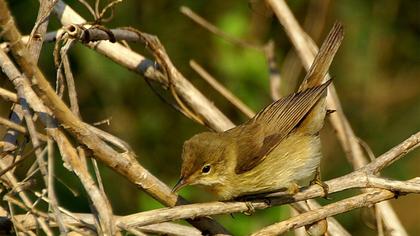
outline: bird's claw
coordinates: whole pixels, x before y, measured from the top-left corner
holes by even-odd
[[[247,210],[243,212],[245,215],[253,215],[251,214],[255,213],[255,208],[252,204],[252,203],[247,201],[246,203],[245,201],[246,207],[247,205]]]
[[[293,182],[291,182],[287,187],[287,193],[291,195],[293,195],[299,192],[299,185],[297,183]]]
[[[310,181],[310,185],[315,185],[315,184],[321,187],[322,187],[324,194],[323,198],[328,199],[329,199],[328,196],[329,190],[329,186],[321,180],[320,173],[320,169],[318,168],[315,175],[313,180]]]

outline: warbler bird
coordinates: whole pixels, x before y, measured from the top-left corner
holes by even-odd
[[[284,188],[293,189],[297,181],[304,179],[314,174],[319,166],[321,157],[319,132],[323,125],[327,111],[326,102],[327,88],[331,81],[323,82],[333,58],[343,38],[343,30],[341,24],[336,23],[322,46],[301,86],[297,92],[276,101],[266,107],[252,118],[243,124],[223,132],[206,132],[195,135],[183,144],[181,178],[172,191],[176,191],[185,186],[198,184],[206,187],[216,194],[222,201],[240,196],[265,192],[270,192]]]

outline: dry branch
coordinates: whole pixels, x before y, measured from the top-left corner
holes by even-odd
[[[273,41],[269,41],[266,45],[264,49],[269,71],[270,90],[271,98],[275,101],[281,98],[281,91],[280,93],[281,84],[285,82],[281,80],[283,79],[282,78],[276,62],[275,47],[274,43]]]
[[[104,55],[126,68],[142,75],[146,78],[156,81],[167,87],[168,85],[168,78],[157,69],[154,62],[118,43],[112,43],[105,41],[86,44],[91,48]],[[179,96],[186,102],[194,112],[202,117],[210,127],[218,131],[225,130],[233,127],[232,122],[209,101],[205,98],[203,94],[196,89],[192,84],[181,75],[173,81],[174,88]],[[87,22],[82,18],[68,6],[61,1],[59,1],[55,6],[54,10],[63,25],[76,24],[82,24]]]
[[[90,129],[88,125],[79,120],[68,108],[51,87],[39,69],[28,60],[27,54],[26,50],[20,40],[20,35],[17,31],[11,31],[13,37],[4,37],[11,42],[19,42],[13,44],[12,48],[19,44],[18,48],[20,57],[15,56],[18,63],[28,76],[33,77],[36,82],[35,86],[37,93],[61,124],[77,138],[79,142],[84,144],[93,152],[94,156],[113,169],[124,176],[158,200],[167,205],[172,206],[186,201],[172,193],[169,188],[158,179],[152,175],[137,162],[134,154],[130,152],[120,153],[116,151],[108,145]],[[112,228],[113,224],[109,223],[110,215],[110,211],[103,207],[109,204],[100,204],[107,201],[93,200],[99,197],[105,197],[100,194],[90,193],[92,186],[86,176],[84,176],[85,186],[96,207],[102,207],[100,213],[102,221],[101,228],[107,232],[115,232]],[[199,227],[204,231],[222,233],[226,231],[210,219],[202,218],[190,221]],[[64,145],[63,141],[64,137],[53,136],[57,143]],[[179,84],[188,85],[192,86],[184,78],[179,78]],[[48,134],[55,135],[60,135],[60,131],[52,130]],[[60,9],[64,5],[57,3],[56,8]],[[60,152],[69,151],[65,148],[60,148]],[[61,154],[66,157],[71,157],[74,155],[66,154]],[[45,110],[33,108],[33,110],[46,112]],[[76,162],[68,162],[71,164]],[[16,29],[12,26],[11,29]]]
[[[20,74],[2,51],[0,51],[0,59],[1,67],[6,70],[6,75],[10,71],[9,78],[16,78],[11,82],[14,82],[17,89],[19,91],[27,97],[27,101],[30,102],[31,107],[40,114],[44,114],[40,119],[46,124],[48,135],[52,136],[57,143],[65,160],[70,161],[69,165],[76,170],[75,173],[78,174],[88,193],[92,198],[100,216],[102,216],[103,222],[108,222],[103,224],[101,228],[105,229],[105,234],[110,235],[114,235],[115,230],[110,229],[106,230],[106,228],[114,224],[110,223],[112,212],[109,208],[110,207],[106,200],[102,200],[105,196],[98,195],[94,190],[94,182],[89,180],[89,174],[85,171],[80,171],[80,165],[77,161],[78,159],[77,155],[71,155],[71,144],[64,135],[58,128],[54,126],[54,122],[48,114],[50,112],[43,104],[31,89],[27,80]],[[43,165],[44,169],[47,165]],[[82,177],[82,173],[86,173]]]
[[[26,127],[22,126],[10,121],[9,120],[2,117],[0,117],[0,124],[17,131],[24,134],[28,134],[27,129]],[[40,140],[44,142],[48,141],[47,140],[47,136],[38,132],[37,131],[37,135]]]
[[[166,234],[178,236],[195,236],[202,235],[200,231],[192,227],[173,223],[159,223],[161,224],[156,224],[145,226],[135,228],[145,233],[160,234]],[[92,214],[80,213],[78,214],[74,214],[71,216],[64,215],[63,220],[66,225],[76,227],[86,227],[86,225],[94,225],[94,217]],[[22,228],[29,229],[34,229],[37,227],[36,216],[32,214],[27,215],[17,215],[14,217],[16,222],[19,222],[22,226]],[[0,225],[10,222],[8,218],[0,218]],[[49,227],[55,227],[58,225],[54,222],[49,222]],[[113,216],[118,220],[122,216]]]
[[[181,13],[188,17],[196,23],[212,33],[224,39],[229,42],[233,43],[234,45],[238,45],[242,47],[249,48],[261,51],[263,50],[263,47],[240,39],[238,39],[229,35],[202,17],[200,16],[189,8],[185,6],[181,6],[180,9]]]
[[[17,95],[14,93],[2,88],[0,88],[0,95],[4,100],[16,103],[18,102]]]
[[[256,232],[251,236],[276,235],[280,235],[284,233],[289,230],[298,228],[318,221],[327,218],[327,217],[345,212],[358,208],[369,206],[378,202],[390,199],[395,196],[393,192],[385,190],[376,190],[361,194],[357,196],[348,198],[328,205],[318,209],[309,211],[296,216],[284,221],[271,225]]]
[[[203,67],[193,60],[190,60],[190,66],[211,86],[236,107],[244,114],[249,118],[253,117],[256,113],[252,110],[245,104],[232,93],[221,84],[213,77],[206,71],[205,71]]]

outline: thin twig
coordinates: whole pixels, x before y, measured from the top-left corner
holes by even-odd
[[[41,0],[36,22],[35,23],[30,35],[28,44],[28,50],[31,56],[34,63],[37,64],[42,47],[49,22],[49,17],[55,4],[58,0]]]
[[[113,215],[110,203],[106,196],[102,194],[102,193],[97,187],[89,172],[82,163],[78,155],[76,150],[67,139],[63,138],[64,139],[57,139],[55,140],[57,143],[64,160],[79,178],[91,200],[95,208],[98,213],[99,222],[100,222],[99,232],[105,235],[113,235],[118,234],[114,225],[113,224]],[[48,132],[56,138],[57,129],[52,129]]]
[[[213,77],[201,66],[196,62],[194,60],[190,60],[190,66],[211,86],[224,97],[244,114],[249,118],[253,117],[255,114],[255,112],[251,110],[251,109],[232,93],[221,84]]]
[[[282,83],[282,78],[278,69],[277,62],[276,63],[275,48],[274,41],[270,40],[266,45],[264,48],[265,55],[267,62],[269,70],[270,92],[272,100],[275,101],[281,98],[281,93],[280,91]]]
[[[384,154],[379,157],[381,158],[376,158],[373,162],[362,168],[366,170],[369,174],[376,174],[384,168],[385,168],[393,163],[402,157],[409,152],[418,147],[419,147],[420,143],[420,132],[416,132],[418,133],[414,134],[403,142],[397,146],[393,148]]]
[[[38,60],[42,46],[43,42],[43,38],[46,32],[48,24],[48,16],[51,12],[52,8],[55,3],[54,1],[40,1],[40,6],[36,22],[31,33],[31,36],[28,45],[28,50],[32,60],[36,64]],[[8,130],[5,135],[4,140],[8,146],[5,146],[4,150],[10,150],[14,149],[14,145],[18,137],[19,132]],[[11,121],[17,124],[21,124],[23,115],[23,111],[19,105],[14,105],[12,111]],[[3,24],[6,31],[9,26],[7,25],[13,25],[13,20],[7,11],[7,7],[4,6],[3,13],[1,13],[4,18],[1,24]],[[16,55],[20,44],[15,36],[13,41],[12,39],[11,42],[16,42],[9,46],[13,53]],[[18,31],[15,32],[12,26],[10,34],[16,36]],[[6,160],[10,160],[10,158],[6,156]],[[15,44],[19,46],[15,48]]]
[[[5,168],[0,171],[0,177],[2,176],[10,170],[14,168],[24,161],[27,157],[28,157],[37,149],[42,147],[43,146],[39,146],[34,148],[33,149],[21,157],[21,158],[14,162],[12,164]]]
[[[68,90],[68,94],[70,103],[70,107],[73,113],[74,114],[80,118],[81,118],[80,111],[77,98],[77,94],[74,79],[73,74],[71,70],[69,59],[67,53],[66,53],[62,55],[62,60],[64,71],[64,73],[66,80]]]
[[[59,211],[62,213],[63,221],[66,225],[68,227],[72,229],[70,230],[75,230],[75,228],[71,225],[76,225],[80,226],[81,225],[86,228],[88,228],[95,231],[95,227],[93,225],[93,219],[91,220],[86,220],[81,217],[78,215],[69,211],[68,210],[61,207],[58,207]],[[50,200],[37,191],[33,191],[34,195],[41,198],[43,200],[47,203],[50,203]],[[68,224],[69,219],[71,219],[72,223]],[[27,227],[32,228],[31,226],[27,226]],[[97,216],[92,216],[92,218]]]
[[[251,206],[253,210],[260,209],[264,209],[275,205],[279,205],[306,200],[311,198],[323,196],[323,190],[318,186],[312,186],[294,195],[291,196],[284,192],[279,196],[268,199],[264,198],[242,202],[220,202],[198,203],[159,209],[134,214],[123,217],[116,221],[118,225],[123,225],[126,227],[141,226],[158,223],[204,216],[224,214],[229,214],[237,212],[248,212]],[[369,187],[377,187],[368,182],[370,180],[364,180],[363,172],[358,174],[351,174],[332,180],[326,182],[330,187],[332,193],[356,187],[366,188]],[[321,220],[329,216],[353,209],[383,201],[395,196],[394,192],[384,189],[370,189],[366,194],[376,195],[378,192],[383,193],[388,193],[385,198],[382,197],[378,199],[370,201],[370,200],[363,202],[363,205],[348,203],[346,210],[341,210],[330,215],[325,216],[316,214],[317,210],[323,211],[322,208],[315,209],[313,215],[317,217],[313,221],[301,225],[301,226]],[[420,184],[418,179],[405,182],[407,183],[415,183],[409,193],[418,193],[420,189]],[[395,191],[403,190],[394,186]],[[407,187],[403,187],[406,192]]]
[[[24,78],[23,77],[19,77],[12,81],[16,84],[16,88],[18,91],[18,96],[20,97],[21,103],[24,113],[24,117],[26,122],[26,126],[33,145],[34,145],[34,147],[40,146],[40,142],[38,138],[38,134],[35,128],[35,125],[32,119],[32,113],[26,101],[24,89],[24,87],[22,86]],[[46,187],[47,185],[48,179],[47,181],[48,176],[47,165],[44,158],[41,154],[41,150],[36,149],[35,151],[35,155],[37,159],[38,165],[42,174],[45,185]]]
[[[68,231],[63,222],[61,213],[59,211],[57,198],[55,193],[54,180],[54,145],[53,141],[50,137],[47,142],[48,160],[48,176],[47,187],[48,197],[50,200],[50,206],[52,209],[53,214],[54,212],[55,219],[59,227],[60,233],[65,235]]]
[[[244,41],[245,40],[238,39],[229,35],[197,14],[189,8],[185,6],[181,6],[180,9],[181,13],[188,17],[196,23],[212,33],[218,36],[235,45],[238,45],[242,47],[254,49],[259,51],[263,51],[263,47],[259,45],[256,45],[252,43]]]
[[[19,132],[27,135],[28,133],[27,128],[23,126],[17,124],[6,119],[2,117],[0,117],[0,125],[3,125]],[[46,142],[47,140],[47,136],[41,133],[37,132],[38,137],[42,142]]]
[[[18,102],[18,99],[16,94],[12,92],[0,87],[0,95],[4,100],[16,103]]]
[[[173,223],[165,222],[166,223],[155,224],[146,226],[138,227],[136,228],[146,233],[167,235],[181,236],[197,236],[202,235],[201,232],[192,227]],[[92,224],[95,217],[91,214],[81,213],[72,213],[72,217],[68,216],[64,216],[64,223],[69,226],[79,226],[86,227],[86,224]],[[14,218],[16,222],[21,223],[22,227],[26,229],[33,229],[37,227],[36,218],[32,214],[28,216],[20,215],[16,215]],[[48,222],[52,228],[56,226],[55,222]],[[122,218],[122,216],[113,216],[117,219]]]
[[[10,184],[11,187],[15,188],[19,188],[19,184],[15,176],[14,176],[10,171],[6,173],[5,176]],[[18,195],[22,200],[24,202],[25,206],[31,206],[33,203],[24,191],[17,191]],[[37,221],[43,230],[48,234],[48,232],[50,232],[45,220],[46,219],[41,218],[40,217]],[[4,161],[0,160],[0,168],[3,169],[7,168],[7,166],[2,162]]]

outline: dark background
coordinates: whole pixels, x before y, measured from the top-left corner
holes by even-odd
[[[356,134],[369,145],[377,157],[420,129],[420,92],[419,3],[415,1],[386,0],[382,1],[332,1],[287,1],[296,17],[319,45],[335,21],[340,20],[345,25],[345,38],[330,71],[345,112]],[[186,5],[231,35],[256,43],[262,44],[271,39],[275,40],[277,62],[287,84],[282,87],[283,95],[295,90],[296,79],[301,80],[304,74],[299,61],[295,60],[297,66],[284,66],[284,62],[290,60],[292,47],[282,28],[261,0],[243,1],[181,1],[155,0],[151,1],[125,1],[115,7],[115,18],[104,26],[111,27],[130,26],[159,37],[176,67],[229,117],[237,124],[247,119],[229,103],[209,87],[189,66],[188,61],[193,58],[255,111],[270,103],[267,66],[263,53],[233,45],[201,28],[179,12],[179,6]],[[139,162],[171,187],[179,176],[181,150],[183,142],[193,135],[206,129],[188,119],[163,102],[154,94],[141,77],[112,62],[79,44],[70,50],[70,58],[75,79],[83,119],[89,123],[111,118],[111,124],[99,127],[129,142],[136,152]],[[127,214],[162,206],[131,184],[105,167],[100,165],[106,190],[116,214]],[[288,207],[282,206],[258,212],[252,216],[237,214],[217,218],[236,235],[244,235],[261,227],[288,217]],[[324,180],[342,175],[352,170],[328,121],[322,133],[324,159],[322,165]],[[90,212],[84,191],[77,178],[63,167],[61,161],[57,161],[57,175],[68,187],[59,182],[56,187],[60,204],[73,211]],[[420,232],[418,221],[420,196],[410,195],[391,202],[410,235]],[[420,175],[420,151],[415,151],[385,170],[383,176],[404,180]],[[22,34],[29,34],[35,21],[38,7],[38,1],[8,1]],[[353,235],[376,235],[375,231],[370,228],[369,217],[363,217],[361,209],[340,215],[336,217]],[[39,65],[53,84],[55,76],[52,53],[53,44],[46,44],[43,49]],[[194,202],[215,199],[203,190],[190,187],[181,191],[181,195]],[[93,20],[86,9],[76,1],[66,1],[87,20]],[[10,104],[0,100],[0,116],[8,117]],[[142,44],[130,44],[136,51],[152,59]],[[61,26],[53,16],[48,30],[54,30]],[[335,201],[355,192],[342,193],[331,196]],[[0,86],[12,89],[8,80],[0,79]],[[76,197],[67,187],[79,193]],[[20,171],[24,173],[27,164],[22,166]],[[0,135],[4,134],[4,127],[0,127]],[[158,89],[163,95],[169,92]]]

